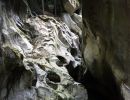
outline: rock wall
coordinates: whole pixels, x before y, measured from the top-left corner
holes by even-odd
[[[130,59],[129,58],[130,53],[129,52],[129,35],[130,21],[129,6],[130,2],[127,0],[81,0],[0,0],[0,100],[69,100],[125,100],[129,100],[129,82],[129,70],[130,72],[129,63]],[[83,27],[82,24],[82,15],[83,13]]]
[[[83,31],[84,39],[84,45],[83,49],[84,53],[84,58],[90,72],[94,78],[101,82],[98,87],[94,86],[96,90],[96,88],[100,87],[101,89],[103,86],[103,84],[108,86],[101,90],[108,93],[106,94],[111,94],[108,96],[108,100],[122,100],[120,96],[118,96],[122,93],[119,93],[120,89],[117,94],[117,92],[115,88],[114,89],[112,84],[114,84],[120,85],[127,87],[127,89],[122,91],[125,91],[124,96],[126,100],[129,100],[128,92],[129,90],[128,85],[129,87],[129,81],[130,77],[129,76],[130,69],[129,67],[130,63],[129,55],[130,55],[129,51],[129,47],[130,41],[129,42],[130,32],[130,21],[129,16],[130,18],[130,14],[129,10],[130,10],[129,4],[130,4],[129,0],[84,0],[82,4],[83,4],[83,13],[84,33]],[[110,80],[111,75],[110,76],[107,70],[111,70],[111,74],[113,74],[113,76],[117,80],[113,83]],[[107,90],[107,88],[111,88],[111,90]],[[104,76],[106,75],[103,73],[107,73],[108,75]],[[106,95],[102,93],[101,93],[101,95]],[[114,95],[118,97],[114,98]],[[104,99],[105,100],[107,96],[105,96]],[[107,66],[109,67],[107,69],[106,65]],[[113,97],[112,94],[112,92],[113,93]],[[105,66],[104,64],[105,61]]]
[[[77,82],[80,76],[80,71],[74,72],[78,76],[73,75],[73,69],[77,68],[82,69],[82,64],[81,66],[82,61],[80,49],[80,44],[79,35],[81,35],[81,29],[79,28],[79,24],[81,26],[82,17],[74,13],[77,9],[77,7],[72,9],[71,15],[66,12],[65,9],[61,13],[64,17],[64,20],[70,21],[69,25],[67,26],[60,16],[57,16],[57,9],[55,6],[56,0],[49,0],[48,2],[43,0],[0,0],[0,100],[87,100],[87,93],[85,87],[81,84]],[[76,26],[78,30],[72,28],[72,24]],[[64,15],[65,11],[68,15],[66,18]],[[44,4],[48,4],[48,6],[44,8]],[[67,1],[71,7],[74,6]],[[47,9],[45,8],[50,7]]]

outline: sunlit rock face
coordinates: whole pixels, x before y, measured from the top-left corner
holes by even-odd
[[[77,67],[81,67],[81,61],[82,63],[80,48],[79,50],[80,45],[78,33],[77,35],[76,32],[72,32],[70,28],[62,21],[60,17],[56,17],[56,18],[45,15],[41,15],[33,16],[31,10],[36,8],[29,8],[30,4],[29,1],[24,0],[20,1],[22,3],[16,2],[18,1],[13,0],[11,4],[13,4],[14,8],[12,8],[12,5],[7,9],[7,5],[8,1],[0,1],[0,100],[5,100],[3,99],[12,100],[87,100],[87,93],[85,88],[80,84],[75,81],[78,80],[78,76],[74,79],[69,75],[71,70],[68,69],[73,69]],[[15,7],[15,5],[20,6],[18,11]],[[25,12],[20,10],[24,6]],[[25,5],[21,7],[20,5]],[[27,14],[26,11],[27,9]]]
[[[129,88],[128,88],[130,81],[129,83],[130,76],[129,78],[130,67],[129,69],[130,63],[130,58],[129,60],[130,54],[129,49],[130,39],[129,41],[130,33],[130,14],[129,10],[130,10],[129,4],[130,4],[129,0],[84,0],[82,4],[83,4],[83,11],[84,31],[84,58],[87,64],[92,75],[97,79],[101,81],[107,78],[103,73],[104,72],[105,72],[103,62],[107,63],[112,71],[113,74],[116,80],[116,83],[121,85],[126,84],[122,86],[124,91],[126,87],[126,91],[122,94],[126,95],[126,100],[129,100],[129,92],[128,94]],[[112,98],[108,100],[116,100]],[[118,100],[119,100],[119,95],[116,99],[118,98]],[[106,81],[111,82],[108,80],[104,80]],[[111,85],[109,84],[108,88]],[[108,83],[104,83],[102,84],[106,84]],[[107,91],[107,88],[106,90],[103,91]],[[108,98],[111,97],[110,95]],[[105,66],[107,66],[106,63]],[[115,90],[114,88],[113,91]]]

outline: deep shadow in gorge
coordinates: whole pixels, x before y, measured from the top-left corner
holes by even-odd
[[[129,10],[130,10],[129,4],[130,4],[129,0],[84,0],[82,1],[83,11],[83,22],[84,26],[83,37],[83,51],[85,62],[88,67],[88,73],[86,73],[84,80],[86,84],[84,84],[88,89],[88,98],[95,97],[97,96],[97,98],[92,98],[92,100],[98,100],[98,98],[102,98],[102,100],[123,100],[122,92],[121,88],[122,84],[127,84],[129,87],[129,77],[130,67],[129,69],[130,63],[129,64],[130,58],[129,48],[130,40],[129,42],[130,32],[130,14]],[[125,98],[126,100],[130,98]]]
[[[88,68],[84,74],[84,70],[79,67],[74,68],[72,67],[72,63],[71,63],[68,65],[66,67],[69,73],[74,79],[76,81],[84,85],[87,90],[88,96],[88,100],[100,100],[98,99],[103,100],[124,100],[122,95],[121,92],[120,87],[117,83],[114,75],[113,74],[112,69],[111,71],[110,65],[109,65],[104,61],[101,67],[104,68],[103,71],[103,77],[101,79],[97,79],[91,72]],[[95,63],[91,66],[97,67],[97,64]]]
[[[124,100],[122,95],[121,92],[120,87],[116,82],[116,80],[111,69],[109,68],[110,66],[106,63],[104,61],[104,65],[106,69],[102,69],[104,70],[103,77],[102,79],[98,79],[93,75],[92,74],[90,70],[88,69],[86,73],[83,76],[80,81],[80,83],[81,83],[86,87],[88,94],[88,100],[99,100],[97,99],[104,100],[116,100],[116,99],[120,100]],[[96,65],[92,65],[95,66],[96,68]]]

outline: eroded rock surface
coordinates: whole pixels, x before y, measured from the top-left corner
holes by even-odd
[[[69,14],[73,14],[80,6],[79,1],[77,0],[63,0],[63,4],[65,9]]]
[[[60,18],[56,18],[45,15],[32,16],[28,17],[28,16],[23,17],[24,13],[23,12],[22,18],[12,9],[6,9],[5,3],[0,1],[0,58],[0,100],[8,99],[9,100],[87,100],[87,93],[85,88],[80,84],[74,81],[74,80],[69,74],[66,67],[70,62],[72,63],[70,67],[76,68],[77,66],[81,66],[81,55],[79,47],[80,44],[78,35],[70,30],[70,29]],[[27,13],[31,13],[31,9],[28,8],[29,6],[27,1],[23,0],[23,1],[27,7],[29,12]]]

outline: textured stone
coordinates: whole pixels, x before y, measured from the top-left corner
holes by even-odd
[[[63,0],[63,4],[65,9],[69,14],[73,14],[80,6],[79,2],[77,1],[79,0]]]
[[[74,22],[70,15],[71,14],[66,13],[65,12],[62,16],[63,21],[66,23],[69,28],[73,31],[80,37],[82,36],[82,32],[79,26],[78,27],[79,23]],[[82,20],[81,18],[80,21]],[[77,20],[78,22],[78,19]],[[80,23],[80,25],[81,25],[81,24]]]
[[[74,21],[78,26],[78,28],[79,26],[81,30],[82,28],[82,15],[79,15],[75,13],[72,15],[72,18]]]
[[[58,16],[59,22],[54,17],[46,16],[39,15],[35,17],[34,16],[24,17],[22,15],[22,20],[14,10],[15,9],[6,9],[5,4],[0,2],[0,9],[0,13],[2,17],[0,17],[0,51],[0,82],[1,80],[0,87],[0,100],[6,99],[11,100],[68,100],[87,100],[87,93],[85,88],[80,84],[74,81],[74,79],[70,76],[66,67],[70,62],[74,63],[69,67],[75,68],[79,65],[81,68],[81,55],[79,47],[79,39],[78,35],[70,30],[70,29]],[[24,3],[29,4],[24,0]],[[72,52],[72,50],[75,51],[76,52]]]

